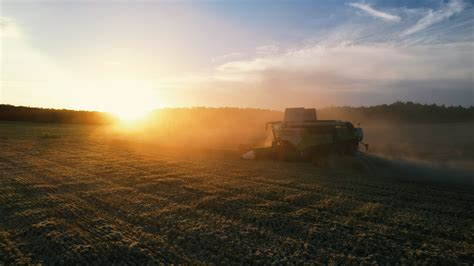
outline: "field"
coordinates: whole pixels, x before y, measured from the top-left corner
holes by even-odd
[[[243,161],[232,151],[181,150],[102,135],[99,127],[18,123],[0,123],[0,264],[22,263],[63,264],[92,263],[96,264],[192,263],[246,264],[253,263],[386,263],[472,264],[474,259],[474,185],[471,178],[455,180],[458,173],[442,172],[447,177],[430,179],[430,171],[412,171],[388,160],[368,157],[322,169],[308,163],[292,163],[269,161]],[[467,137],[456,139],[472,144]]]

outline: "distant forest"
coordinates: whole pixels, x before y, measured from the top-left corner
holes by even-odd
[[[92,111],[79,111],[60,109],[39,108],[18,106],[6,105],[1,104],[0,107],[0,121],[12,121],[31,122],[54,123],[62,123],[85,124],[105,124],[113,122],[113,119],[108,115],[104,113]]]
[[[382,123],[386,122],[391,123],[405,123],[409,124],[430,123],[455,123],[474,122],[474,107],[451,106],[447,107],[443,105],[427,105],[410,102],[394,102],[396,103],[364,107],[332,107],[322,108],[317,110],[318,119],[333,119],[351,121],[354,123],[360,122],[365,124]],[[14,121],[58,123],[97,124],[108,124],[114,122],[114,118],[106,113],[90,111],[77,111],[61,109],[53,109],[26,107],[20,107],[9,105],[0,105],[0,120],[7,121]],[[203,120],[215,120],[216,123],[222,123],[223,119],[230,120],[227,122],[242,123],[250,117],[257,118],[263,118],[258,120],[280,120],[283,116],[283,112],[259,109],[245,108],[216,108],[196,107],[194,108],[174,108],[158,109],[154,112],[156,118],[164,116],[172,120],[192,120],[196,122]]]
[[[351,121],[355,123],[359,122],[368,124],[389,122],[387,123],[404,123],[411,124],[434,123],[455,123],[474,122],[474,107],[451,106],[437,105],[433,104],[429,105],[410,102],[398,102],[387,105],[388,104],[365,107],[333,107],[323,108],[318,110],[318,119],[334,119]]]

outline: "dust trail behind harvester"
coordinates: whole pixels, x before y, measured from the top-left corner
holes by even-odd
[[[379,176],[389,174],[405,180],[430,180],[456,182],[467,182],[472,183],[474,179],[474,141],[472,137],[474,133],[474,124],[469,122],[459,123],[411,123],[386,119],[380,113],[377,119],[365,116],[361,113],[343,112],[343,108],[328,108],[319,114],[323,119],[346,119],[355,124],[361,122],[364,129],[364,142],[371,144],[367,155],[363,158]]]
[[[411,182],[436,182],[458,184],[467,184],[474,185],[474,176],[472,171],[466,169],[454,168],[433,163],[400,159],[390,159],[385,157],[369,154],[359,153],[356,158],[365,165],[365,171],[377,177],[383,177],[394,178],[402,181]]]

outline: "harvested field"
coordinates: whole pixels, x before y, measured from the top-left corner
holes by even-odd
[[[182,153],[159,147],[91,136],[90,129],[66,130],[46,126],[48,134],[33,130],[33,125],[17,123],[1,123],[0,147],[0,264],[22,263],[63,264],[93,263],[98,264],[120,263],[131,264],[158,263],[302,263],[307,262],[330,263],[408,263],[449,264],[474,262],[474,184],[416,178],[418,173],[403,172],[403,178],[394,173],[379,174],[378,169],[385,166],[374,161],[361,167],[336,167],[324,169],[305,163],[288,163],[269,161],[242,161],[233,153],[221,152],[207,153],[195,151]]]

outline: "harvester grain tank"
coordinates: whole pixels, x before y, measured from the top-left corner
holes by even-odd
[[[363,130],[360,128],[355,128],[352,123],[338,120],[317,120],[316,109],[294,108],[286,108],[283,121],[267,122],[267,130],[270,129],[272,134],[272,145],[269,147],[255,148],[243,154],[242,158],[247,159],[272,158],[280,160],[309,160],[326,157],[330,154],[334,153],[339,154],[352,155],[357,152],[361,143],[367,148],[367,145],[362,143],[363,137]]]

